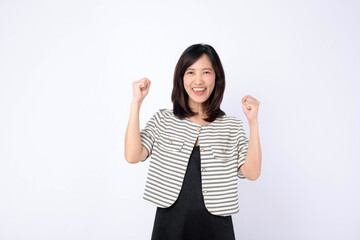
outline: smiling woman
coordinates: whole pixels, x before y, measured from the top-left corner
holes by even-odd
[[[176,66],[174,76],[173,89],[171,98],[173,103],[174,114],[180,118],[188,117],[195,122],[202,124],[206,124],[213,121],[218,117],[225,115],[225,114],[220,108],[225,87],[225,75],[219,56],[212,46],[205,44],[196,44],[187,48],[181,56]]]
[[[139,110],[142,102],[149,90],[151,82],[147,77],[133,83],[134,96],[131,109],[129,122],[125,137],[125,158],[130,163],[137,163],[151,157],[143,198],[157,207],[151,240],[164,239],[200,239],[212,240],[235,239],[233,224],[231,215],[239,211],[238,203],[237,182],[238,178],[255,180],[259,176],[260,162],[260,148],[257,131],[257,111],[259,102],[250,96],[244,96],[243,101],[243,109],[251,125],[250,143],[244,132],[242,120],[226,115],[220,108],[225,87],[225,76],[219,56],[211,45],[201,44],[196,44],[187,48],[180,57],[175,69],[172,94],[173,109],[159,109],[147,123],[144,129],[139,130]]]
[[[186,92],[190,97],[188,102],[191,109],[196,112],[200,112],[204,115],[204,109],[202,109],[202,103],[208,100],[214,88],[215,82],[215,74],[211,62],[209,58],[205,53],[199,59],[186,70],[184,77],[184,85]]]

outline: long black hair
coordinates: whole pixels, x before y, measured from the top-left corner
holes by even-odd
[[[197,115],[191,109],[188,104],[188,99],[189,97],[184,87],[183,80],[184,75],[187,69],[204,54],[208,56],[211,62],[216,75],[215,82],[215,86],[208,100],[207,108],[205,108],[205,112],[208,117],[204,121],[211,122],[218,118],[226,114],[220,108],[225,88],[225,76],[221,61],[217,53],[213,47],[207,44],[194,44],[187,48],[182,54],[179,59],[175,68],[174,76],[173,81],[173,87],[172,92],[171,99],[173,103],[173,112],[178,118],[183,119],[187,117]]]

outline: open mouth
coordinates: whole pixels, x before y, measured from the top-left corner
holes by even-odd
[[[207,88],[192,88],[193,92],[197,95],[201,95],[205,93],[206,89]]]

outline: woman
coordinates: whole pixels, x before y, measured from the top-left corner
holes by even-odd
[[[198,239],[217,239],[226,240],[235,238],[231,215],[239,211],[238,205],[237,182],[238,178],[255,180],[260,176],[261,162],[261,151],[258,130],[258,110],[260,102],[249,95],[242,97],[242,108],[250,126],[250,139],[246,137],[241,120],[227,115],[220,108],[225,86],[225,77],[221,62],[214,48],[205,44],[196,44],[187,48],[181,56],[176,66],[174,75],[172,97],[173,109],[159,109],[140,132],[139,125],[139,112],[141,104],[148,93],[151,82],[147,77],[133,82],[133,100],[131,104],[130,116],[125,138],[125,158],[130,164],[144,161],[151,156],[148,174],[143,198],[157,206],[152,235],[152,239]]]

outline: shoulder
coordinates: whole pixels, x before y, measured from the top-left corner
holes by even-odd
[[[162,108],[160,109],[156,112],[155,112],[154,116],[159,119],[162,119],[167,118],[173,115],[174,115],[172,110],[167,108]]]
[[[162,108],[160,109],[153,114],[152,120],[156,120],[157,123],[161,123],[160,122],[170,118],[174,115],[172,110],[167,108]]]
[[[173,112],[173,110],[171,109],[165,108],[161,108],[163,109],[159,109],[158,111],[161,115],[165,116],[169,116],[174,115]]]
[[[226,115],[225,113],[225,115],[219,118],[219,121],[223,123],[225,125],[233,126],[238,127],[236,128],[242,127],[243,123],[243,121],[239,118],[234,116]]]
[[[223,117],[223,121],[225,124],[227,129],[229,129],[233,138],[239,141],[239,139],[242,139],[245,134],[243,124],[243,120],[239,118],[234,116],[230,116],[224,115]]]

